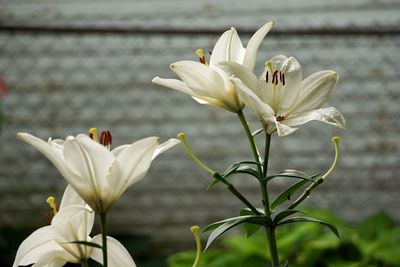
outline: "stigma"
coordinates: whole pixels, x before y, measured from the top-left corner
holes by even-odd
[[[59,207],[55,202],[55,198],[53,196],[49,196],[46,201],[49,205],[50,207],[50,211],[45,213],[45,217],[49,224],[51,224],[51,222],[55,215],[58,213]]]

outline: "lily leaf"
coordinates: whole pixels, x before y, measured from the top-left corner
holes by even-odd
[[[253,138],[254,137],[260,133],[265,129],[261,128],[257,130],[252,133]]]
[[[67,243],[72,243],[79,244],[91,247],[93,247],[97,248],[102,249],[102,246],[96,243],[91,242],[87,241],[72,241],[70,242],[64,242]]]
[[[230,176],[231,175],[240,173],[244,174],[248,174],[258,179],[259,179],[259,172],[254,169],[248,166],[240,166],[239,168],[227,176],[225,176],[225,178]]]
[[[227,231],[235,226],[240,224],[246,221],[247,218],[253,217],[253,215],[250,215],[246,216],[242,216],[231,218],[218,222],[211,224],[204,229],[203,232],[210,231],[208,230],[215,229],[210,235],[207,241],[206,247],[205,247],[204,251],[208,250],[207,249],[215,239]]]
[[[247,216],[242,216],[230,218],[211,224],[204,229],[203,232],[205,232],[214,229],[214,230],[210,235],[207,241],[206,247],[205,247],[204,251],[208,250],[207,249],[214,240],[221,235],[227,231],[235,226],[236,226],[245,222],[248,222],[253,224],[266,225],[271,225],[272,223],[271,219],[265,216],[255,215],[245,215]]]
[[[275,216],[273,221],[273,225],[277,225],[280,221],[287,217],[292,215],[296,213],[305,213],[305,212],[298,210],[289,209],[280,212]]]
[[[248,237],[249,237],[256,233],[260,228],[262,226],[255,224],[253,224],[245,222],[243,225],[244,230],[247,238]],[[254,212],[247,208],[240,210],[240,214],[241,216],[252,215],[256,215]],[[262,213],[263,213],[263,211],[259,211]]]
[[[263,180],[267,182],[275,178],[280,177],[293,178],[298,179],[311,181],[317,177],[319,176],[319,174],[317,175],[310,176],[302,172],[294,170],[285,170],[285,171],[265,177]]]
[[[321,224],[329,228],[332,232],[334,234],[339,238],[340,238],[339,232],[335,226],[326,222],[316,219],[308,217],[294,217],[287,219],[278,223],[277,226],[291,223],[304,222],[312,222]]]
[[[284,202],[288,200],[290,200],[290,198],[296,191],[309,182],[308,180],[302,180],[294,184],[289,187],[276,198],[271,204],[271,210],[273,210],[278,206]]]

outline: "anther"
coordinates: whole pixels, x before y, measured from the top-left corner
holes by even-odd
[[[90,129],[89,130],[89,137],[93,140],[97,142],[99,142],[99,141],[97,133],[97,128],[92,128]]]
[[[110,132],[111,131],[105,130],[107,131],[103,131],[101,134],[100,140],[100,144],[101,144],[109,149],[110,149],[112,142],[112,136]]]
[[[207,61],[204,55],[203,49],[199,49],[201,48],[197,49],[195,53],[196,53],[196,54],[199,58],[200,63],[201,63],[205,65],[207,64]]]
[[[275,118],[277,119],[276,120],[279,122],[283,121],[285,119],[284,116],[279,116]]]
[[[283,72],[282,74],[281,79],[283,86],[285,85],[285,77]]]
[[[277,70],[275,71],[274,71],[273,75],[272,84],[274,84],[274,82],[277,86],[278,82],[278,70]]]
[[[267,70],[266,73],[265,79],[268,84],[269,77],[269,73]]]

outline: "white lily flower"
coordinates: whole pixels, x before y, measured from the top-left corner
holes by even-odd
[[[171,139],[161,144],[158,137],[151,137],[145,138],[128,145],[120,146],[110,151],[111,137],[112,136],[102,133],[101,144],[84,134],[80,134],[75,137],[71,136],[67,137],[65,141],[60,139],[54,140],[50,139],[46,142],[34,136],[27,133],[18,133],[17,137],[31,145],[48,158],[67,181],[96,213],[106,213],[126,190],[132,185],[142,179],[150,168],[152,160],[165,151],[180,142],[176,139]]]
[[[86,241],[102,245],[101,235],[97,235],[92,239],[89,235],[93,226],[95,213],[84,202],[74,190],[71,186],[68,186],[63,196],[59,211],[53,211],[56,213],[52,220],[50,225],[38,229],[22,242],[17,252],[13,267],[32,264],[37,267],[50,266],[55,267],[64,266],[67,262],[74,263],[79,263],[90,258],[100,263],[103,261],[101,249],[71,242],[78,241]],[[126,266],[136,267],[136,266],[128,251],[114,238],[108,237],[108,246],[109,266],[119,267]]]
[[[219,64],[229,75],[232,75],[231,80],[235,85],[240,98],[248,107],[254,110],[263,124],[266,131],[270,134],[276,130],[280,137],[288,135],[292,133],[296,130],[295,126],[301,125],[313,120],[321,121],[338,127],[344,129],[345,125],[345,120],[340,112],[335,107],[320,108],[328,99],[338,80],[337,74],[333,71],[327,70],[317,72],[302,80],[302,73],[300,64],[295,58],[279,55],[267,62],[264,72],[258,79],[250,70],[237,63],[225,61]]]
[[[223,33],[215,45],[211,53],[209,65],[202,50],[198,49],[196,53],[200,58],[200,62],[192,61],[181,61],[171,64],[171,69],[178,75],[181,80],[175,79],[164,79],[156,76],[151,82],[180,91],[189,95],[200,104],[209,104],[220,107],[232,112],[237,112],[243,109],[243,103],[239,100],[234,85],[229,81],[229,76],[218,67],[217,63],[221,61],[232,61],[243,65],[251,71],[254,69],[256,52],[262,41],[265,36],[273,26],[274,22],[268,22],[255,33],[248,42],[247,49],[243,47],[242,43],[234,27]]]

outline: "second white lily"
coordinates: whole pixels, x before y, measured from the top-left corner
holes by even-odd
[[[110,151],[109,149],[111,138],[106,139],[110,141],[102,144],[92,139],[87,134],[80,134],[75,137],[71,136],[67,137],[65,141],[60,139],[53,140],[51,139],[47,142],[27,133],[18,133],[18,138],[30,144],[49,159],[67,181],[85,201],[96,213],[106,213],[129,187],[143,178],[150,168],[152,160],[165,151],[180,142],[176,139],[171,139],[161,144],[158,137],[151,137],[145,138],[128,145],[120,146]]]
[[[273,58],[267,62],[264,71],[258,79],[248,68],[234,62],[221,62],[220,65],[229,75],[232,75],[231,80],[235,85],[240,98],[250,109],[254,110],[261,121],[267,133],[270,134],[276,130],[280,137],[288,135],[298,129],[295,126],[301,125],[313,120],[321,121],[341,128],[345,128],[345,120],[341,113],[334,107],[320,108],[328,99],[338,80],[337,74],[333,71],[327,70],[317,72],[302,80],[302,73],[300,63],[294,58],[281,55]]]
[[[237,112],[242,110],[244,105],[239,99],[233,85],[229,80],[229,76],[216,65],[221,61],[232,61],[243,65],[251,71],[253,71],[256,53],[262,41],[265,36],[273,26],[274,22],[268,22],[257,31],[251,38],[248,43],[247,48],[244,48],[240,39],[234,27],[223,33],[216,43],[211,53],[209,65],[201,49],[197,50],[196,53],[200,58],[200,62],[192,61],[181,61],[171,64],[171,69],[179,76],[181,80],[173,79],[164,79],[156,76],[151,82],[171,88],[192,96],[192,98],[201,104],[208,104],[223,108],[232,112]]]

